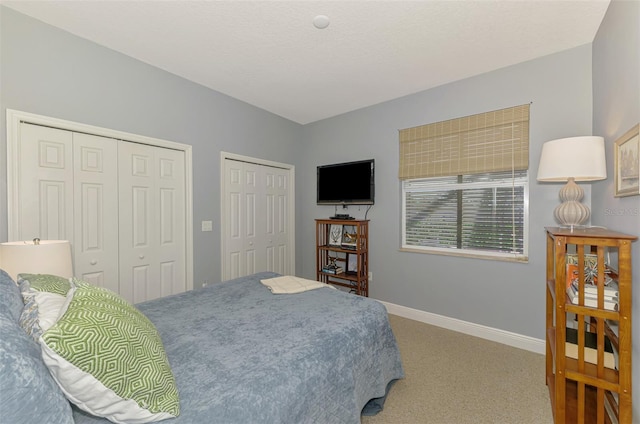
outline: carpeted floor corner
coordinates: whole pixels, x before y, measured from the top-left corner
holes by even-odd
[[[538,354],[396,316],[390,315],[390,321],[398,342],[406,375],[405,379],[396,382],[389,394],[383,411],[374,416],[362,416],[361,424],[421,424],[542,424],[553,423],[548,391],[545,381],[545,361],[543,355]]]

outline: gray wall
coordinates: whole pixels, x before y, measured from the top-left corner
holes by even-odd
[[[557,138],[590,134],[592,129],[591,46],[585,45],[567,51],[471,78],[305,126],[304,138],[310,150],[298,161],[297,182],[300,189],[298,200],[298,261],[307,277],[314,276],[313,233],[313,218],[333,216],[333,207],[314,205],[316,165],[339,161],[372,158],[376,159],[376,205],[369,211],[371,244],[370,267],[374,275],[370,291],[372,297],[400,305],[537,338],[544,339],[545,305],[545,226],[555,225],[552,213],[558,202],[559,184],[540,184],[535,181],[542,142]],[[398,129],[532,102],[530,119],[529,264],[400,252],[400,205],[401,187],[398,178]],[[349,207],[348,212],[359,218],[364,217],[364,208]],[[590,192],[588,184],[584,190]]]
[[[215,282],[220,280],[219,152],[224,151],[287,163],[294,164],[299,153],[302,127],[297,124],[75,36],[1,6],[0,7],[0,161],[0,241],[7,241],[6,144],[5,112],[7,108],[193,145],[194,286],[200,286],[204,281]],[[201,220],[214,220],[214,232],[200,232]]]
[[[606,15],[593,43],[593,103],[594,107],[593,134],[605,137],[607,158],[608,179],[593,185],[593,222],[613,230],[640,236],[640,196],[618,198],[614,197],[614,161],[613,156],[615,140],[640,121],[640,2],[614,0],[610,5]],[[635,335],[639,335],[640,323],[640,241],[633,244],[633,314],[632,321]],[[640,422],[640,339],[636,337],[633,346],[633,403],[634,407],[633,422]]]

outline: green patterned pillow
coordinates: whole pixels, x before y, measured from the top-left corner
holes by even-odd
[[[62,316],[40,339],[44,361],[67,397],[80,408],[94,415],[105,417],[114,422],[129,422],[146,423],[179,416],[179,401],[177,387],[160,336],[152,323],[132,305],[118,295],[106,289],[89,285],[84,282],[73,280],[75,287],[71,289],[67,297],[68,304]]]
[[[66,296],[71,286],[69,279],[53,275],[45,274],[18,274],[18,282],[23,292],[29,290],[29,289],[41,292],[46,292],[58,294],[64,296]]]

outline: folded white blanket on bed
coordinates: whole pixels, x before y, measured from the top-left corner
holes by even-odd
[[[327,284],[311,280],[293,276],[281,276],[268,279],[260,280],[262,284],[269,288],[273,294],[291,294],[304,292],[310,290],[326,287],[335,288]]]

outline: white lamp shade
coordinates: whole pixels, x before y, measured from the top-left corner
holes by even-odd
[[[596,136],[581,136],[554,140],[546,142],[543,145],[537,176],[537,181],[560,182],[568,181],[569,178],[573,178],[577,181],[591,181],[607,179],[604,138]]]
[[[36,244],[32,241],[25,241],[0,243],[0,267],[4,270],[17,282],[17,275],[21,273],[44,274],[50,274],[68,278],[73,275],[70,241],[58,240],[43,240]]]

